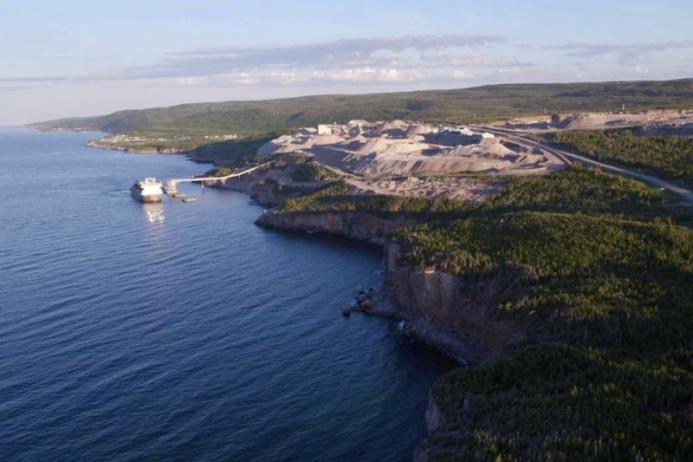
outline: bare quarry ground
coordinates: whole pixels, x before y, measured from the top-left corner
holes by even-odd
[[[445,175],[474,172],[493,174],[526,174],[547,173],[563,169],[563,163],[549,152],[507,141],[488,133],[463,127],[436,126],[402,121],[368,123],[364,121],[353,121],[346,125],[320,125],[318,129],[306,128],[294,134],[282,136],[263,146],[259,151],[260,157],[268,157],[275,154],[301,154],[312,158],[318,162],[345,172],[369,178],[399,175]]]
[[[561,130],[596,130],[626,128],[637,128],[639,134],[644,136],[665,135],[693,136],[693,110],[662,110],[637,113],[591,113],[563,114],[550,116],[528,117],[513,119],[492,124],[496,127],[538,133]]]
[[[264,145],[259,151],[259,156],[265,158],[279,154],[307,156],[336,173],[357,190],[365,193],[398,195],[433,198],[442,197],[471,202],[483,200],[498,191],[499,182],[482,176],[545,174],[565,169],[565,162],[550,152],[538,148],[507,140],[486,132],[459,126],[448,126],[400,121],[380,122],[353,121],[346,125],[334,124],[302,129],[293,134],[282,136]],[[475,177],[463,176],[470,173],[479,174]]]
[[[414,177],[355,181],[351,183],[358,191],[369,192],[376,192],[380,194],[431,198],[444,197],[449,199],[471,203],[476,203],[484,201],[501,190],[503,182],[489,178],[465,177],[442,177]]]
[[[471,203],[483,201],[500,191],[503,186],[500,176],[548,174],[563,170],[567,165],[567,160],[538,145],[504,137],[502,133],[493,135],[480,128],[429,124],[397,120],[389,122],[371,122],[355,119],[347,124],[332,124],[320,125],[316,128],[305,128],[273,140],[260,148],[259,157],[267,159],[276,155],[296,155],[310,158],[339,176],[350,185],[355,193],[434,198],[442,197]],[[642,136],[661,135],[693,136],[693,110],[663,110],[638,113],[583,113],[519,118],[495,123],[490,125],[526,134],[566,130],[585,130],[633,128]],[[291,180],[280,176],[275,180],[291,185]]]

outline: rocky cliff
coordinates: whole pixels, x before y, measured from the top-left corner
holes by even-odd
[[[94,148],[113,150],[120,151],[130,154],[185,154],[190,150],[182,148],[148,145],[138,146],[140,145],[119,144],[116,142],[111,142],[105,141],[108,137],[102,139],[87,141],[86,146]]]
[[[216,183],[210,183],[208,186],[223,189],[241,192],[251,197],[257,204],[268,207],[274,207],[279,205],[289,199],[301,197],[315,192],[324,187],[324,183],[320,182],[309,182],[305,183],[287,182],[284,174],[282,170],[273,169],[256,171],[250,174],[228,180],[222,184]]]
[[[246,194],[252,198],[255,202],[263,206],[272,207],[281,204],[286,197],[282,194],[278,194],[272,186],[265,182],[264,175],[253,173],[229,180],[222,184],[213,184],[209,186],[218,188],[241,192]]]
[[[416,221],[402,217],[389,218],[354,212],[307,213],[303,212],[283,212],[275,209],[267,211],[256,221],[259,225],[300,232],[312,232],[342,236],[383,246],[384,285],[381,295],[372,299],[373,308],[366,311],[402,319],[401,326],[404,333],[432,345],[463,364],[472,364],[500,354],[509,345],[525,340],[525,329],[521,326],[500,318],[497,313],[498,299],[517,289],[526,276],[521,268],[504,268],[492,276],[477,280],[466,281],[436,268],[420,269],[408,265],[402,248],[389,237],[400,227],[417,225]],[[449,420],[448,414],[461,411],[450,408],[450,404],[436,399],[436,393],[431,390],[425,417],[428,434],[441,431]],[[414,452],[415,462],[428,462],[437,449],[422,443]]]
[[[521,270],[507,269],[491,277],[472,281],[466,281],[448,273],[433,268],[422,270],[410,267],[403,262],[399,245],[389,242],[385,247],[385,286],[392,295],[400,316],[414,323],[419,335],[455,358],[464,358],[464,362],[475,363],[499,354],[509,345],[524,340],[524,328],[506,320],[498,319],[497,304],[499,297],[514,290],[523,277]]]
[[[498,355],[507,345],[520,341],[525,337],[522,328],[507,321],[497,319],[496,312],[497,299],[509,290],[513,290],[516,280],[520,278],[516,271],[506,271],[482,281],[466,282],[448,273],[434,269],[422,270],[407,266],[403,261],[399,246],[389,241],[388,236],[398,228],[415,225],[417,221],[403,217],[385,218],[368,214],[352,212],[309,213],[268,210],[257,221],[258,225],[286,230],[337,235],[384,246],[384,290],[390,305],[373,311],[394,316],[405,321],[406,332],[430,344],[463,363],[476,363],[488,357]]]
[[[400,227],[414,225],[415,221],[404,218],[383,218],[367,214],[351,212],[306,213],[298,212],[284,212],[271,210],[264,213],[257,221],[258,225],[293,231],[327,234],[342,236],[374,244],[385,245],[387,236]]]

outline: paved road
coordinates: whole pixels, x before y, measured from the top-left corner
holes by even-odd
[[[592,166],[611,172],[643,181],[651,185],[668,191],[678,195],[685,199],[691,205],[693,205],[693,192],[687,189],[653,176],[641,173],[637,171],[600,162],[590,158],[558,149],[552,148],[528,138],[521,133],[511,130],[483,126],[479,129],[519,142],[548,151],[569,163],[573,161]]]

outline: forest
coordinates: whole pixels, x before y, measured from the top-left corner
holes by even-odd
[[[689,187],[693,187],[693,139],[677,136],[640,136],[631,128],[621,130],[605,130],[563,131],[548,135],[549,141],[566,146],[601,161],[632,167],[659,175],[663,178],[682,182]]]
[[[512,282],[495,299],[495,317],[526,329],[527,339],[494,359],[472,367],[458,368],[438,379],[431,393],[446,422],[418,447],[433,461],[499,460],[506,461],[673,461],[690,460],[693,450],[693,436],[690,410],[693,403],[693,266],[693,236],[690,209],[677,205],[676,199],[636,181],[577,165],[553,175],[488,179],[504,183],[497,195],[477,205],[419,198],[354,195],[345,183],[335,183],[313,194],[284,202],[283,213],[355,212],[385,216],[407,214],[418,219],[419,225],[397,231],[390,239],[401,247],[403,264],[422,271],[436,270],[454,275],[475,287],[501,280]]]

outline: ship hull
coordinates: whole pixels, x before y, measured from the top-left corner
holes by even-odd
[[[161,195],[143,195],[139,189],[133,186],[130,191],[133,198],[138,201],[144,203],[158,203],[162,202]]]

